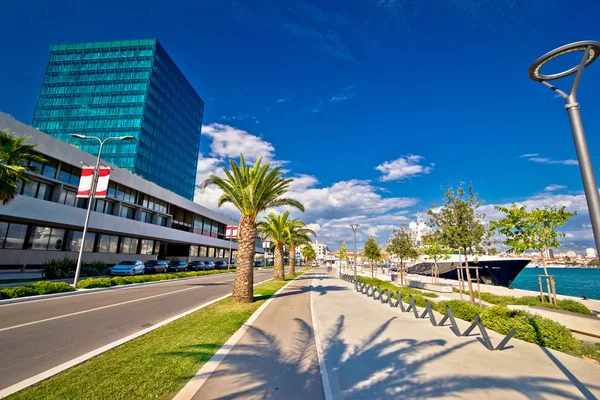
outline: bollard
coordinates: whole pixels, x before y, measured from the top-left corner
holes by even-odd
[[[495,350],[499,350],[499,351],[503,350],[506,345],[511,338],[513,337],[516,332],[516,328],[512,328],[511,330],[506,336],[499,344],[496,348]]]
[[[382,304],[385,304],[389,302],[390,300],[390,295],[388,290],[387,288],[384,290],[385,294],[385,301],[384,299],[383,292],[380,296],[380,300]]]
[[[438,325],[439,326],[443,326],[445,322],[449,319],[451,323],[451,329],[453,333],[457,336],[461,336],[461,334],[455,319],[449,306],[447,304],[446,309],[446,314],[442,319]]]
[[[420,318],[425,318],[428,314],[429,316],[430,322],[431,322],[433,326],[437,326],[435,316],[431,307],[431,303],[426,299],[425,302],[426,304],[426,308]]]
[[[416,319],[418,319],[419,318],[418,311],[414,302],[412,295],[409,295],[409,301],[410,305],[409,306],[406,310],[406,312],[408,312],[412,310]]]
[[[475,321],[469,327],[461,336],[467,336],[473,331],[475,327],[478,327],[483,338],[482,341],[485,347],[490,351],[495,350],[488,335],[487,331],[480,318],[478,313],[475,316]]]

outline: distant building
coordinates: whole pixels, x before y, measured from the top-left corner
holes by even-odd
[[[586,256],[589,257],[593,258],[597,257],[597,253],[595,249],[593,248],[587,248],[586,251]]]
[[[311,246],[315,252],[317,262],[318,261],[324,261],[326,260],[327,250],[327,246],[324,244],[316,242],[311,242]],[[297,251],[301,251],[302,247],[304,247],[305,246],[300,246]]]
[[[548,249],[544,251],[543,254],[546,259],[553,259],[554,257],[554,253],[553,249]]]
[[[577,257],[577,254],[573,251],[567,251],[565,255],[567,256],[565,257],[573,258]]]
[[[32,126],[62,141],[72,144],[93,155],[97,155],[99,146],[96,140],[72,139],[71,134],[93,136],[103,139],[116,136],[134,136],[136,141],[110,141],[103,147],[102,160],[127,170],[192,201],[194,196],[204,105],[203,101],[161,45],[156,39],[52,45],[34,113]]]

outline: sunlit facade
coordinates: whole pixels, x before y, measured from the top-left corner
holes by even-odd
[[[158,41],[154,39],[52,45],[35,111],[32,125],[58,139],[75,145],[88,153],[97,155],[98,145],[97,141],[84,141],[70,138],[73,133],[100,137],[131,135],[139,140],[126,142],[110,141],[103,147],[102,157],[106,162],[122,167],[188,199],[193,199],[199,150],[204,103]]]

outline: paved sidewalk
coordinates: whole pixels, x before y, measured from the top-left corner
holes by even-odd
[[[532,344],[513,339],[504,351],[489,351],[479,341],[477,336],[457,337],[447,327],[433,327],[428,319],[415,319],[412,313],[402,313],[399,308],[392,308],[356,292],[350,284],[333,277],[316,277],[312,286],[324,288],[319,293],[313,292],[312,300],[318,341],[323,348],[326,370],[334,398],[364,398],[385,399],[408,398],[529,399],[565,398],[572,399],[594,399],[600,396],[600,365]],[[498,344],[502,337],[492,332],[490,336],[493,343]],[[460,320],[459,325],[463,332],[469,324]]]
[[[285,399],[304,398],[318,400],[324,397],[314,338],[310,308],[311,283],[315,274],[325,272],[321,269],[314,269],[289,284],[287,288],[275,298],[229,353],[214,372],[196,393],[193,399],[231,399],[235,398],[252,399]]]

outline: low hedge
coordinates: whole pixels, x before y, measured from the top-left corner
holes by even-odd
[[[214,270],[212,271],[184,272],[165,274],[140,275],[134,276],[120,276],[109,278],[92,278],[83,280],[78,283],[77,287],[83,289],[99,288],[138,283],[167,280],[173,279],[194,277],[198,276],[218,274],[229,272],[226,270]]]
[[[70,285],[64,282],[36,282],[36,283],[24,285],[22,286],[8,287],[0,289],[0,299],[18,298],[38,295],[42,295],[74,291],[74,288]]]
[[[461,300],[451,300],[449,301],[443,301],[432,303],[433,308],[441,314],[446,315],[446,306],[449,306],[451,310],[453,315],[457,318],[473,322],[477,313],[481,313],[482,308],[477,305],[473,305],[468,302]]]

